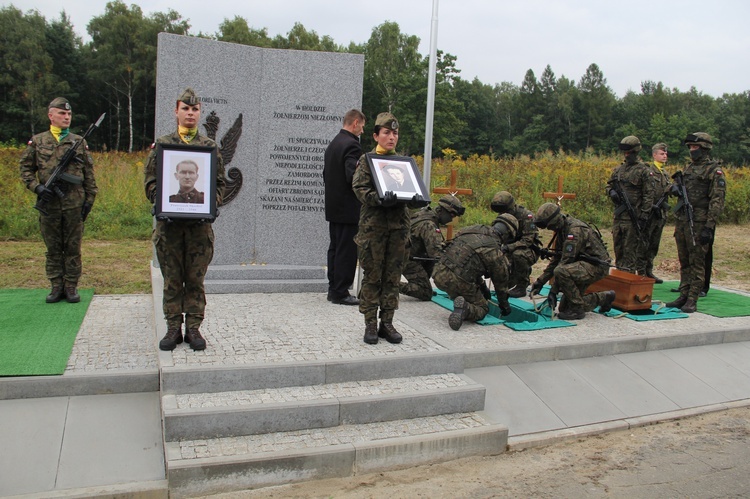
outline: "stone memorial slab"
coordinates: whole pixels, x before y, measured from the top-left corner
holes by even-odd
[[[206,280],[207,292],[325,291],[328,287],[324,269],[329,238],[324,213],[323,155],[327,145],[341,128],[343,115],[351,108],[361,108],[364,57],[357,54],[268,49],[162,33],[158,40],[156,107],[156,136],[172,133],[176,125],[174,112],[176,99],[182,89],[192,87],[202,99],[201,132],[216,139],[225,161],[229,202],[220,208],[220,215],[214,224],[216,238],[215,255]]]

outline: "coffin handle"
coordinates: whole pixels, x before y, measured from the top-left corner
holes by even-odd
[[[644,295],[646,296],[642,299],[638,296],[640,295],[635,295],[634,299],[639,303],[643,304],[648,302],[651,298],[651,295]]]

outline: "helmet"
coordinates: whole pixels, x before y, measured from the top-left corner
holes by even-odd
[[[704,132],[697,132],[690,134],[688,134],[684,141],[685,144],[689,146],[692,145],[697,145],[704,149],[708,150],[712,149],[713,145],[712,139],[710,135]]]
[[[558,218],[562,216],[560,207],[553,203],[548,202],[540,206],[534,218],[534,223],[537,227],[545,229],[549,226],[555,226],[558,220]]]
[[[492,226],[496,234],[505,242],[514,240],[518,231],[519,225],[517,220],[513,215],[506,213],[497,216]]]
[[[510,210],[514,205],[514,198],[509,192],[505,191],[498,191],[494,196],[491,202],[491,208],[493,212],[500,213],[504,213]]]
[[[438,202],[438,207],[443,209],[449,213],[454,217],[464,215],[465,209],[462,205],[459,199],[452,195],[447,195],[440,198]]]
[[[633,151],[638,152],[642,149],[641,143],[637,136],[631,135],[623,138],[619,145],[619,149],[624,152],[629,152]]]

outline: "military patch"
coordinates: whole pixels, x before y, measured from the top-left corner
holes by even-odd
[[[30,139],[27,143],[27,145],[32,145],[33,141],[33,140]]]
[[[154,149],[155,147],[155,143],[152,143],[150,147],[150,149]]]
[[[726,183],[724,179],[722,178],[717,181],[719,182],[717,182],[720,187],[725,187]]]
[[[572,253],[575,247],[575,241],[574,243],[575,236],[572,234],[568,234],[566,240],[567,238],[567,241],[564,247],[564,252],[568,253]]]
[[[441,229],[438,227],[436,227],[435,232],[437,233],[441,233]]]

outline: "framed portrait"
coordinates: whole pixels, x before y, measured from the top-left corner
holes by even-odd
[[[212,221],[216,218],[216,180],[217,158],[216,148],[209,146],[192,146],[180,144],[156,144],[157,176],[155,208],[155,217],[160,220],[169,219],[204,219]]]
[[[409,201],[416,194],[420,194],[425,200],[430,201],[430,196],[424,184],[415,160],[410,157],[387,155],[380,155],[372,153],[366,153],[365,155],[380,198],[382,199],[385,191],[393,191],[396,195],[398,200]]]

